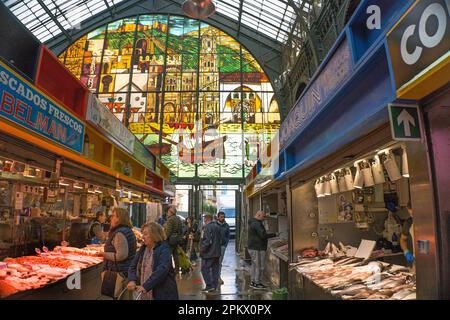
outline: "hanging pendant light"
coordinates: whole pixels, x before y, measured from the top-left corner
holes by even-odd
[[[324,188],[324,195],[326,196],[330,196],[332,194],[331,190],[331,186],[330,181],[327,176],[323,178]]]
[[[360,166],[360,162],[358,161],[359,162],[355,162],[356,172],[353,187],[356,189],[362,189],[364,185],[364,177],[362,172],[361,171]]]
[[[384,162],[384,167],[385,167],[389,177],[390,181],[394,182],[402,178],[402,177],[393,153],[390,149],[387,155],[386,154],[386,159]]]
[[[345,169],[344,169],[337,171],[335,174],[337,178],[338,182],[339,191],[342,192],[344,192],[348,190],[347,188],[347,184],[345,178]],[[353,182],[350,184],[353,185]]]
[[[354,188],[354,180],[350,168],[346,168],[345,171],[345,177],[344,175],[346,186],[346,190],[349,191],[353,190]]]
[[[191,18],[198,19],[205,19],[211,16],[215,13],[216,9],[214,3],[210,0],[187,0],[182,4],[182,9],[185,14]]]
[[[369,162],[367,161],[363,161],[362,164],[362,168],[361,172],[364,178],[364,183],[365,187],[370,187],[374,185],[375,184],[373,175],[371,167]]]
[[[317,198],[321,198],[325,196],[324,193],[324,183],[320,180],[322,179],[318,179],[317,181],[316,179],[315,187]]]
[[[339,193],[338,181],[336,176],[335,173],[331,173],[329,177],[330,178],[331,192],[332,194],[336,194]]]
[[[408,160],[406,146],[402,146],[402,152],[403,150],[402,157],[402,176],[406,178],[408,178],[410,177],[409,173]]]

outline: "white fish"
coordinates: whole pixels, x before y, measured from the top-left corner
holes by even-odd
[[[343,290],[331,291],[331,294],[336,295],[346,295],[350,296],[355,295],[361,292],[363,290],[368,288],[364,285],[360,284],[356,285],[354,285],[348,288]]]
[[[415,300],[417,299],[416,292],[414,292],[409,295],[403,298],[402,300]]]
[[[391,299],[396,300],[401,300],[409,295],[413,293],[415,293],[415,291],[410,289],[403,289],[393,295],[392,295]]]
[[[385,300],[389,299],[389,297],[380,293],[376,293],[372,295],[367,298],[367,300]]]

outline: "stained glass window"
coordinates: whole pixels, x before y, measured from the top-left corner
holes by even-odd
[[[244,178],[256,163],[263,146],[271,140],[279,128],[280,122],[279,110],[270,81],[255,58],[234,39],[222,31],[205,23],[183,17],[162,15],[145,15],[119,20],[97,29],[78,40],[59,56],[69,70],[92,90],[106,106],[122,121],[128,124],[130,129],[150,151],[159,156],[175,176],[182,178]]]

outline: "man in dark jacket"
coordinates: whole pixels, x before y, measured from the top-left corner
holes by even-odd
[[[267,249],[268,239],[277,236],[274,234],[268,234],[263,223],[265,215],[264,211],[258,211],[255,215],[255,217],[249,220],[248,229],[248,250],[250,254],[252,260],[251,269],[251,283],[250,287],[257,289],[265,289],[268,287],[263,285],[261,279],[263,275],[264,271],[265,263],[265,256]]]
[[[200,255],[202,259],[201,270],[206,286],[201,292],[212,292],[218,288],[220,261],[222,238],[220,228],[216,223],[212,223],[213,217],[209,213],[204,216],[204,227],[200,247]]]
[[[168,209],[167,214],[167,220],[164,225],[164,230],[166,234],[168,243],[171,248],[175,266],[175,272],[178,273],[179,271],[179,259],[177,251],[178,246],[182,241],[183,231],[183,227],[182,222],[179,216],[176,215],[177,211],[175,206],[171,205]]]
[[[219,281],[222,285],[224,283],[221,277],[222,265],[226,248],[229,242],[230,238],[230,228],[226,221],[225,220],[225,213],[221,211],[222,212],[218,212],[216,224],[220,227],[222,238],[221,250],[221,254],[219,264],[220,262],[219,275]]]

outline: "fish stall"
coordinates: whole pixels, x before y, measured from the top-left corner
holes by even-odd
[[[408,267],[375,260],[348,256],[342,253],[340,254],[322,254],[314,258],[300,258],[299,262],[291,264],[290,268],[295,270],[301,277],[301,281],[298,281],[302,287],[303,299],[326,299],[349,300],[416,300],[416,287],[415,276]]]
[[[103,258],[99,256],[99,252],[103,251],[103,245],[90,245],[82,249],[71,247],[56,246],[51,252],[44,246],[43,251],[36,249],[37,256],[25,256],[14,258],[7,258],[2,262],[0,262],[0,299],[10,299],[14,300],[21,299],[37,300],[46,299],[58,300],[59,299],[97,299],[100,295],[100,289],[102,266]]]

